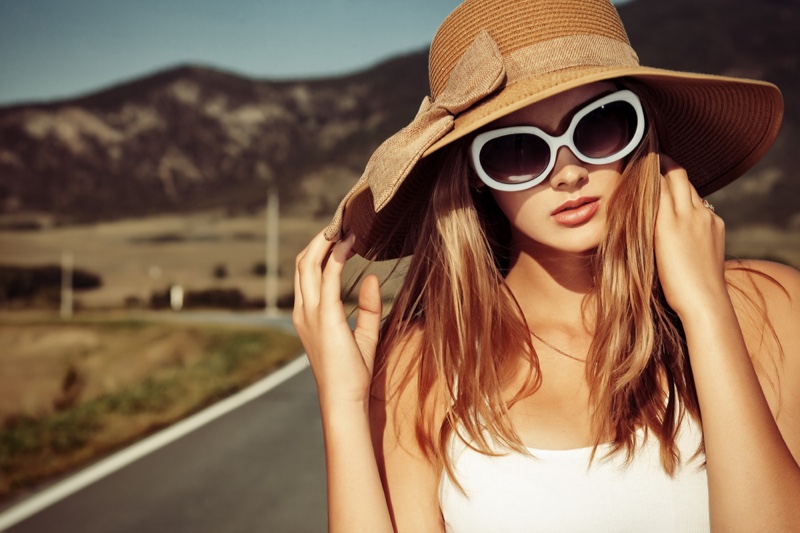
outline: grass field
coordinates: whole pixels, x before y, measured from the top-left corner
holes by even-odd
[[[134,299],[146,306],[152,293],[178,283],[188,290],[238,288],[250,299],[264,298],[265,279],[253,273],[254,265],[265,262],[265,217],[261,215],[229,217],[215,212],[182,217],[168,216],[81,226],[53,227],[35,231],[0,231],[0,264],[34,266],[59,263],[63,251],[74,255],[75,267],[99,274],[104,282],[100,289],[76,293],[80,311],[71,322],[58,321],[53,310],[0,310],[0,500],[22,488],[74,468],[183,417],[253,381],[300,353],[301,345],[295,336],[258,329],[198,326],[140,320],[148,314],[123,309]],[[291,301],[295,256],[328,221],[285,217],[281,222],[279,293]],[[346,286],[364,264],[355,260],[344,277]],[[214,276],[214,272],[221,264],[228,273],[223,279]],[[387,271],[387,266],[377,265],[378,274]],[[395,280],[387,288],[387,295],[397,286]]]
[[[299,340],[291,334],[250,327],[230,327],[104,319],[56,322],[41,317],[21,319],[17,316],[0,315],[0,420],[0,500],[27,486],[74,468],[182,418],[246,386],[297,356],[301,351]]]
[[[147,303],[153,291],[163,290],[173,284],[179,284],[190,290],[214,287],[237,287],[250,299],[264,298],[265,278],[253,274],[254,265],[265,262],[265,217],[257,215],[251,216],[228,217],[218,213],[203,213],[186,216],[168,216],[20,232],[0,231],[1,260],[3,264],[26,265],[59,264],[62,252],[73,253],[76,268],[82,268],[99,274],[103,281],[103,288],[75,295],[82,305],[88,308],[109,308],[122,307],[127,299],[134,298]],[[291,295],[294,257],[324,225],[325,221],[283,218],[280,225],[280,273],[279,294]],[[229,274],[223,279],[214,278],[214,269],[222,264]]]

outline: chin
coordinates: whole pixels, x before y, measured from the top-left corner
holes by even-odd
[[[520,235],[515,240],[518,244],[519,250],[528,250],[531,255],[535,256],[544,253],[548,255],[555,254],[566,254],[580,256],[590,256],[595,254],[601,242],[600,238],[573,235],[562,238],[542,238],[538,239],[532,236]]]
[[[580,245],[572,246],[560,247],[555,249],[562,253],[574,255],[579,256],[591,256],[595,255],[598,249],[599,243],[596,243],[592,245],[578,246]]]

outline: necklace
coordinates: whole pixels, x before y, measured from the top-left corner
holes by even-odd
[[[530,333],[537,339],[545,345],[556,352],[568,358],[576,361],[585,363],[586,359],[579,358],[569,354],[558,348],[552,345],[546,341],[534,332],[529,329]]]

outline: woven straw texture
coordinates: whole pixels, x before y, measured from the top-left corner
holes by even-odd
[[[615,9],[610,2],[586,0],[544,0],[536,1],[514,0],[468,0],[461,5],[442,23],[431,45],[429,61],[429,75],[432,95],[434,99],[443,88],[455,65],[477,35],[482,31],[487,31],[495,41],[503,56],[528,46],[561,38],[579,35],[597,35],[629,45],[629,40]]]
[[[409,255],[437,173],[440,149],[501,117],[556,94],[592,82],[620,78],[638,80],[637,91],[655,107],[663,120],[662,144],[664,151],[685,168],[701,196],[708,195],[742,175],[766,153],[777,135],[784,107],[778,88],[765,82],[664,70],[640,66],[613,5],[607,0],[466,0],[443,22],[431,45],[429,64],[431,98],[426,97],[413,123],[386,141],[372,156],[361,179],[346,196],[326,232],[327,239],[336,240],[349,230],[356,234],[356,251],[367,258],[384,259]],[[378,243],[389,248],[375,254]]]

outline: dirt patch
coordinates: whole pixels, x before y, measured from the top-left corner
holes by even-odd
[[[0,324],[0,396],[0,501],[25,487],[84,464],[171,423],[244,387],[297,356],[302,351],[299,341],[294,335],[252,326],[204,326],[189,324],[117,320],[85,321],[81,323],[29,322],[15,318]]]
[[[67,404],[90,400],[102,395],[116,392],[147,377],[159,368],[191,364],[202,357],[204,347],[190,329],[165,329],[152,326],[136,328],[99,328],[93,325],[53,324],[21,326],[0,325],[0,346],[4,346],[0,361],[0,419],[21,415],[36,417],[44,416]]]

